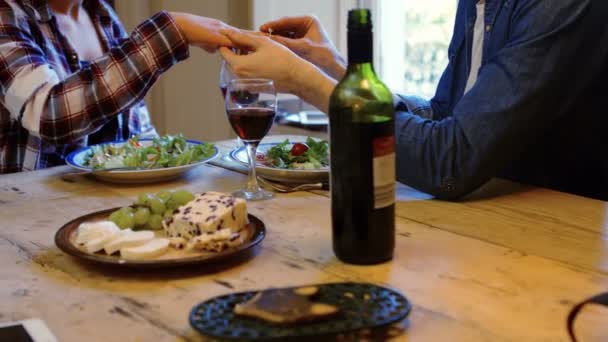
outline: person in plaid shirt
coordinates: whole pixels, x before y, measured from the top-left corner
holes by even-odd
[[[143,101],[144,96],[161,74],[178,62],[189,57],[189,45],[195,45],[213,53],[219,46],[232,46],[231,42],[219,32],[228,26],[220,21],[188,14],[160,12],[143,22],[128,36],[113,9],[104,0],[0,0],[0,174],[39,169],[64,164],[64,158],[74,149],[97,143],[126,139],[133,135],[152,136],[157,135]]]

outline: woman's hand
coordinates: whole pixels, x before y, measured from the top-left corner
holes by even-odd
[[[201,48],[208,52],[213,53],[221,46],[232,46],[232,42],[224,35],[220,33],[220,31],[231,27],[219,20],[204,17],[186,13],[172,12],[171,14],[180,30],[190,45],[196,46]]]
[[[240,78],[263,78],[272,79],[278,92],[286,92],[295,94],[323,111],[327,110],[329,99],[336,82],[327,76],[313,65],[299,57],[284,46],[263,35],[236,30],[224,30],[222,31],[235,47],[250,53],[238,56],[229,48],[221,47],[220,52],[233,73]]]
[[[286,17],[263,24],[259,29],[263,32],[270,32],[273,34],[272,38],[277,41],[286,46],[301,57],[314,64],[320,68],[330,76],[337,80],[341,79],[345,73],[346,61],[338,52],[317,18],[313,16],[302,16],[300,17]]]

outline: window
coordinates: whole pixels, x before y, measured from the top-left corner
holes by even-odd
[[[343,14],[350,8],[361,6],[371,8],[374,16],[375,46],[375,63],[376,71],[384,82],[396,93],[413,94],[429,98],[433,96],[438,82],[448,62],[447,48],[452,35],[456,11],[457,0],[346,0],[342,0]],[[346,25],[343,31],[340,46],[342,51],[346,51]]]
[[[348,10],[357,7],[371,8],[374,18],[375,45],[374,64],[379,77],[396,93],[413,94],[428,98],[433,96],[440,77],[448,62],[447,49],[452,34],[458,0],[339,0],[335,1],[319,0],[311,0],[298,2],[279,0],[254,0],[253,15],[254,28],[265,21],[288,15],[317,14],[330,37],[343,55],[347,53],[346,38],[347,16]]]

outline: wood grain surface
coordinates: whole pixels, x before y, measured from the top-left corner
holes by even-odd
[[[61,181],[60,175],[71,170],[64,166],[36,172],[0,176],[0,259],[3,265],[0,275],[0,322],[41,317],[60,341],[192,341],[204,340],[188,324],[188,313],[195,304],[215,296],[238,291],[339,281],[364,281],[389,286],[403,293],[415,304],[411,318],[393,330],[393,339],[408,341],[568,341],[565,325],[566,315],[575,303],[608,288],[608,255],[606,203],[544,189],[527,187],[500,180],[493,181],[464,201],[454,203],[438,201],[403,185],[398,188],[396,253],[393,262],[367,267],[346,265],[335,259],[331,247],[330,199],[324,191],[278,194],[273,200],[248,203],[249,211],[265,222],[269,235],[253,255],[227,265],[151,271],[104,268],[81,262],[59,251],[53,244],[54,233],[65,223],[86,213],[128,204],[140,193],[182,188],[199,192],[209,190],[232,191],[244,184],[245,175],[214,166],[202,166],[182,179],[166,183],[143,186],[114,185],[83,177],[73,182]],[[603,308],[592,307],[583,313],[576,326],[582,341],[608,341],[607,314]]]

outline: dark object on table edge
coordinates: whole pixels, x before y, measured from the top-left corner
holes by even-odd
[[[577,316],[580,311],[588,304],[597,304],[605,306],[608,306],[608,291],[607,293],[603,293],[590,298],[576,305],[570,312],[567,319],[567,324],[568,332],[573,342],[577,341],[574,331],[574,323]]]

